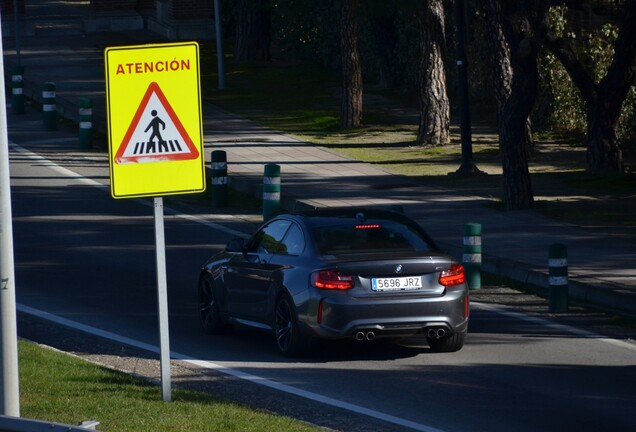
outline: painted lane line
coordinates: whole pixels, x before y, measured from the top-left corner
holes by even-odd
[[[517,312],[495,305],[473,301],[471,301],[471,307],[475,306],[476,308],[492,312],[511,318],[517,319],[555,330],[565,332],[577,336],[596,340],[620,347],[636,351],[636,344],[630,342],[607,337],[603,335],[563,324],[556,323],[546,319]]]
[[[103,184],[74,172],[55,163],[14,143],[10,143],[10,149],[22,155],[31,160],[39,162],[46,162],[48,168],[66,177],[71,178],[83,184],[99,188],[99,189],[109,193],[110,189],[109,184]],[[164,211],[169,214],[178,218],[197,223],[225,233],[231,235],[244,238],[249,238],[248,234],[235,230],[205,219],[199,216],[193,215],[183,214],[176,210],[169,207],[164,207]],[[153,201],[137,199],[135,201],[147,207],[153,207]]]
[[[422,432],[444,432],[443,430],[404,419],[385,413],[342,401],[284,384],[208,361],[194,359],[190,356],[172,351],[171,359],[179,360],[197,367],[216,371],[227,375],[310,400],[370,417],[403,427]],[[18,303],[15,308],[20,312],[61,325],[106,339],[151,352],[157,354],[161,353],[159,347],[140,341],[64,318],[53,314]]]
[[[32,152],[14,143],[9,142],[10,150],[21,154],[32,161],[41,162],[45,162],[47,163],[46,167],[65,177],[67,177],[86,185],[95,187],[107,191],[109,190],[109,186],[83,176],[59,165],[42,156]]]

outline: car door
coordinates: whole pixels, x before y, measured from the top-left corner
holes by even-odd
[[[229,313],[236,317],[265,323],[267,308],[268,292],[271,287],[272,274],[281,267],[271,260],[273,256],[279,254],[286,254],[286,246],[281,242],[292,222],[285,219],[276,219],[261,228],[248,242],[244,254],[238,254],[228,263],[226,271],[227,304]]]

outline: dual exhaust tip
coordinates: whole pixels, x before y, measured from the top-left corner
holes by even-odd
[[[374,340],[376,336],[374,331],[359,331],[355,333],[354,337],[356,341],[362,341],[367,340],[365,341],[370,341]]]
[[[439,327],[441,328],[430,328],[428,329],[426,334],[428,339],[440,339],[444,337],[446,333],[446,329]]]

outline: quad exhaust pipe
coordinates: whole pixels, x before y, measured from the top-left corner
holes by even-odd
[[[376,336],[374,332],[372,331],[359,331],[355,333],[354,337],[356,341],[364,341],[364,340],[368,341],[372,341],[374,340]]]
[[[430,339],[440,339],[446,336],[447,330],[443,327],[431,327],[426,330],[426,337]],[[365,341],[373,341],[376,337],[375,331],[365,331],[361,330],[356,332],[353,336],[355,340],[360,342]]]
[[[429,328],[427,332],[427,337],[431,339],[439,339],[444,337],[447,331],[443,328]]]

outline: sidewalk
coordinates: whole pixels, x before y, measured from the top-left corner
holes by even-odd
[[[483,270],[547,288],[548,250],[552,243],[564,243],[568,249],[570,297],[636,315],[636,239],[632,237],[609,237],[590,233],[579,228],[550,220],[531,211],[501,212],[484,207],[480,197],[458,195],[452,191],[422,186],[403,176],[393,175],[376,166],[345,158],[327,150],[265,128],[205,103],[203,107],[204,124],[205,160],[209,162],[212,150],[227,151],[229,176],[233,187],[258,193],[262,180],[264,164],[275,163],[281,166],[283,206],[289,210],[328,206],[377,205],[402,205],[406,214],[417,219],[442,247],[461,259],[463,226],[470,221],[482,224]],[[39,102],[44,81],[51,81],[56,83],[58,114],[77,122],[79,97],[88,97],[93,100],[94,128],[106,135],[104,67],[104,47],[165,42],[148,31],[133,31],[112,33],[85,33],[73,25],[52,28],[42,25],[45,30],[32,36],[21,36],[21,63],[24,67],[25,95]],[[10,84],[12,70],[17,61],[13,37],[3,28],[5,83]],[[10,85],[7,91],[7,102],[11,101]],[[64,124],[59,128],[71,128],[77,126]],[[81,6],[75,6],[74,12],[81,13]],[[106,142],[98,144],[106,151]],[[34,127],[31,122],[23,127]]]

